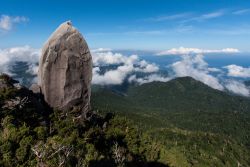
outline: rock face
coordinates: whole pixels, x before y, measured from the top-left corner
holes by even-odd
[[[83,37],[78,30],[73,27],[70,21],[68,21],[60,25],[47,41],[42,50],[42,55],[40,59],[39,66],[38,83],[40,87],[45,100],[51,107],[60,109],[65,110],[71,109],[76,106],[81,109],[84,113],[88,112],[90,108],[90,90],[92,75],[92,58],[87,44]]]

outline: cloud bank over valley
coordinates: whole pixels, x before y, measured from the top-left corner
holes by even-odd
[[[125,82],[133,84],[142,84],[157,81],[166,82],[177,77],[189,76],[194,78],[215,89],[223,91],[227,91],[244,96],[250,96],[250,88],[245,85],[243,81],[250,79],[250,67],[245,67],[234,64],[228,64],[227,66],[217,67],[213,67],[213,64],[208,64],[205,60],[206,54],[213,53],[231,54],[240,52],[238,49],[230,48],[216,50],[212,50],[193,48],[188,48],[180,47],[157,53],[157,55],[178,55],[179,59],[167,64],[163,67],[153,61],[145,60],[141,55],[131,54],[125,54],[121,52],[110,49],[104,48],[95,49],[91,50],[93,59],[93,77],[92,84],[101,85],[120,85]],[[0,49],[0,71],[3,73],[7,73],[15,77],[21,81],[21,83],[26,84],[22,77],[30,77],[29,82],[37,82],[38,63],[41,52],[40,49],[35,49],[29,46],[25,46],[21,47],[16,47],[4,49]],[[25,69],[20,69],[21,67],[17,63],[19,62],[26,63]],[[158,56],[151,55],[152,59]]]

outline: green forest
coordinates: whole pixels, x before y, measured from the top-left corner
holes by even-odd
[[[124,116],[132,120],[141,130],[149,135],[160,143],[167,153],[164,160],[170,166],[250,166],[250,156],[249,152],[250,146],[250,99],[245,97],[237,96],[213,89],[206,85],[189,77],[182,77],[166,82],[154,82],[141,85],[131,86],[122,94],[110,91],[104,87],[97,86],[93,88],[92,101],[95,110],[101,110],[104,112],[114,112],[115,114]]]
[[[1,120],[0,131],[0,166],[10,167],[15,166],[85,166],[93,167],[98,166],[117,166],[121,167],[132,166],[186,167],[191,166],[250,166],[250,145],[249,141],[250,129],[250,99],[234,96],[213,89],[189,77],[179,78],[166,83],[157,82],[136,86],[130,86],[124,95],[120,95],[102,87],[93,87],[91,117],[84,119],[79,119],[75,117],[76,110],[62,111],[52,109],[45,104],[38,95],[33,93],[26,88],[13,86],[14,80],[6,75],[1,75],[0,79],[2,86],[0,93],[0,116]]]

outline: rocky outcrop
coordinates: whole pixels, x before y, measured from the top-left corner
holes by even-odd
[[[38,114],[44,113],[48,110],[47,106],[42,102],[38,96],[28,89],[20,84],[17,80],[15,80],[8,75],[6,74],[0,74],[0,97],[1,95],[0,102],[0,110],[8,110],[12,111],[21,110],[26,107],[35,109],[36,113],[40,113]],[[30,110],[26,112],[33,111],[31,110]]]
[[[70,21],[68,21],[60,25],[47,41],[42,50],[42,55],[40,59],[39,65],[38,84],[46,102],[52,107],[64,110],[72,109],[72,108],[76,107],[84,113],[90,110],[90,90],[92,75],[92,58],[87,44],[83,37],[77,29],[73,27]],[[32,86],[37,90],[39,90],[36,86]]]
[[[13,85],[19,82],[15,80],[8,75],[6,74],[1,74],[0,77],[0,91],[4,89],[12,88],[15,86]]]

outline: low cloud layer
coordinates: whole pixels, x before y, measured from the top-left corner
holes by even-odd
[[[155,81],[166,82],[170,80],[171,80],[171,78],[162,76],[163,75],[157,74],[153,74],[143,77],[137,77],[137,75],[133,75],[128,78],[128,80],[130,83],[135,82],[141,84],[149,83]]]
[[[230,92],[244,96],[250,96],[250,92],[249,88],[245,87],[247,86],[240,81],[239,81],[232,79],[225,79],[221,77],[223,75],[223,71],[219,69],[209,67],[208,63],[204,61],[204,56],[200,54],[196,54],[198,55],[184,55],[181,60],[176,62],[171,65],[171,67],[173,71],[173,77],[179,77],[188,76],[192,77],[197,80],[198,80],[211,87],[218,90],[230,91]],[[218,74],[211,74],[215,72]]]
[[[110,50],[106,51],[100,51],[100,50],[93,54],[93,59],[94,65],[99,66],[94,68],[93,73],[94,73],[93,82],[95,84],[107,85],[112,84],[122,84],[127,78],[130,83],[135,82],[141,84],[157,81],[166,82],[174,78],[179,77],[190,76],[217,90],[226,90],[231,92],[237,94],[245,96],[249,96],[249,89],[241,82],[233,79],[229,80],[225,80],[220,76],[224,75],[223,70],[218,68],[210,67],[208,63],[204,60],[204,56],[200,53],[219,53],[217,52],[231,53],[238,52],[238,50],[228,49],[224,49],[222,50],[198,50],[190,52],[190,50],[181,56],[181,60],[175,62],[167,66],[170,72],[170,73],[167,77],[162,75],[158,73],[159,69],[157,65],[149,63],[143,60],[140,60],[138,56],[134,55],[129,56],[125,56],[119,53],[114,53]],[[115,65],[113,64],[120,65],[115,69],[110,70],[101,75],[100,66]],[[138,75],[133,72],[138,72],[149,73],[149,75],[143,76]],[[245,70],[244,72],[245,75],[240,76],[247,76]],[[193,54],[198,53],[200,54]]]
[[[228,74],[226,75],[233,77],[249,78],[250,76],[250,68],[244,68],[244,67],[232,64],[232,65],[225,66],[224,68],[228,70]]]
[[[21,16],[16,16],[14,17],[6,15],[1,15],[0,18],[0,30],[5,31],[10,31],[13,27],[14,24],[22,23],[23,22],[27,22],[29,19],[25,17]]]
[[[231,92],[244,96],[248,96],[248,97],[250,96],[250,92],[249,88],[247,88],[245,84],[242,83],[235,80],[228,80],[227,82],[226,80],[225,87],[225,88]]]
[[[239,51],[238,49],[232,48],[226,48],[218,50],[198,49],[200,48],[190,48],[180,47],[178,48],[174,48],[164,51],[162,51],[156,54],[156,55],[160,56],[167,55],[179,55],[196,54],[200,54],[217,53],[238,53]]]
[[[16,62],[29,62],[27,63],[31,66],[30,67],[29,71],[34,74],[37,73],[37,65],[39,58],[40,54],[40,50],[38,49],[31,48],[30,46],[24,46],[22,47],[16,47],[4,49],[0,50],[0,72],[5,73],[11,74],[11,72],[10,70],[12,65]]]
[[[156,64],[150,63],[144,60],[140,60],[138,56],[137,55],[125,56],[119,53],[114,53],[110,51],[106,51],[105,49],[100,49],[102,50],[92,50],[93,63],[95,67],[93,69],[93,78],[92,83],[94,84],[107,85],[112,84],[110,85],[115,85],[122,84],[127,77],[131,74],[136,73],[134,72],[149,73],[154,73],[159,71],[159,67]],[[118,66],[114,69],[109,70],[102,74],[101,68],[110,65],[114,65]]]
[[[210,74],[211,69],[207,66],[209,65],[204,61],[203,56],[204,55],[199,54],[194,56],[188,55],[186,55],[182,56],[182,60],[176,62],[171,65],[171,66],[173,70],[174,74],[175,77],[179,77],[190,76],[197,80],[198,80],[206,84],[215,89],[222,90],[225,88],[220,84],[219,79],[214,76]],[[214,68],[213,71],[215,70]]]
[[[120,85],[125,81],[141,84],[157,81],[166,82],[174,78],[179,77],[190,76],[202,82],[215,89],[222,90],[245,96],[250,96],[249,88],[244,85],[239,79],[235,80],[234,77],[246,78],[250,78],[250,69],[235,65],[229,65],[225,67],[219,68],[210,67],[208,63],[204,60],[204,56],[198,52],[199,54],[192,53],[182,55],[180,60],[176,61],[171,64],[166,65],[168,70],[168,76],[161,74],[159,66],[141,59],[136,55],[127,56],[120,53],[115,52],[110,49],[96,49],[91,51],[93,58],[93,78],[92,83],[102,85]],[[35,49],[28,46],[24,46],[22,47],[17,47],[0,50],[0,71],[12,75],[12,66],[17,62],[27,62],[28,68],[26,72],[33,75],[37,74],[39,57],[40,57],[40,49]],[[226,79],[222,76],[228,76],[232,79]]]

